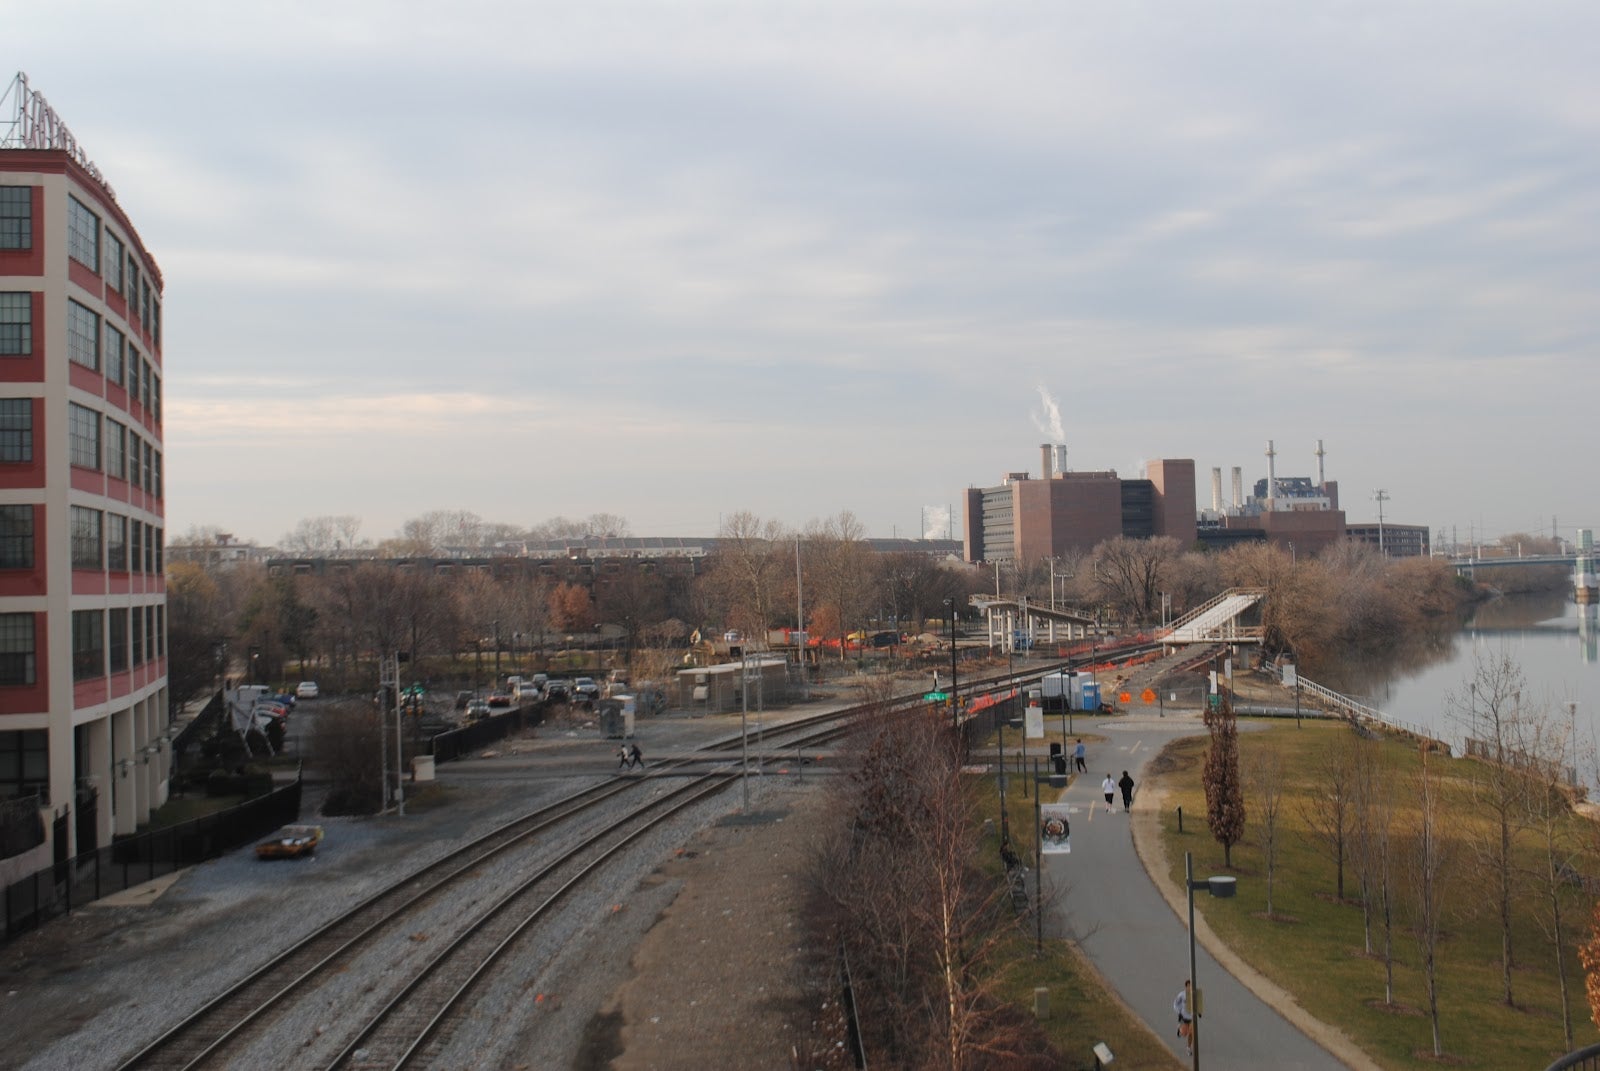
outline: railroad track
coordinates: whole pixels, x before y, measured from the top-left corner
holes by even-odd
[[[384,935],[392,935],[429,906],[471,880],[487,863],[617,796],[675,773],[696,760],[687,757],[656,763],[648,777],[617,777],[575,792],[506,823],[436,860],[316,929],[124,1060],[117,1069],[192,1069],[226,1063],[229,1054],[243,1051],[272,1027],[281,1012]],[[544,911],[610,853],[689,805],[723,789],[737,775],[724,769],[707,772],[650,801],[561,853],[471,923],[400,992],[339,1056],[333,1066],[366,1067],[375,1052],[379,1066],[404,1067],[454,1012],[462,995]],[[847,735],[856,716],[870,710],[910,710],[922,705],[920,692],[799,719],[765,729],[765,737],[785,748],[815,746]],[[1025,684],[1071,663],[1066,661],[1013,674],[998,674],[961,681],[963,693],[983,691],[1010,682]],[[537,888],[549,888],[556,872],[578,866],[578,870],[531,914],[525,902]],[[745,737],[735,734],[704,746],[701,750],[720,754],[741,746]],[[587,864],[576,863],[609,836],[616,841]],[[652,813],[657,815],[628,834],[617,834],[622,824]],[[517,915],[520,919],[504,933],[505,920]],[[419,1008],[432,1008],[422,1023]]]

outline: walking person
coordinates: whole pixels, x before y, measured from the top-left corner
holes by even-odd
[[[1102,790],[1106,803],[1106,810],[1108,814],[1114,812],[1113,802],[1117,789],[1117,783],[1108,771],[1102,783]]]
[[[1086,750],[1083,742],[1080,737],[1076,742],[1074,750],[1074,756],[1076,771],[1086,773],[1087,769],[1086,764]]]
[[[618,755],[619,759],[618,769],[629,767],[631,758],[629,749],[626,744],[619,745]]]
[[[644,762],[641,749],[636,742],[631,747],[630,751],[629,762],[630,768],[636,764],[640,769],[644,769]]]
[[[1193,1050],[1193,1018],[1192,981],[1186,979],[1183,989],[1179,991],[1173,1003],[1173,1007],[1178,1017],[1177,1035],[1184,1040],[1188,1051],[1192,1056]]]
[[[1124,770],[1121,777],[1117,783],[1120,788],[1125,812],[1131,811],[1131,801],[1135,783],[1128,771]]]

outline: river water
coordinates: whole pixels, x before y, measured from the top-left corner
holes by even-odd
[[[1600,735],[1600,626],[1595,605],[1578,606],[1567,595],[1549,594],[1503,597],[1482,605],[1459,631],[1424,640],[1385,663],[1351,664],[1317,682],[1363,700],[1398,722],[1420,727],[1457,747],[1464,733],[1457,711],[1465,706],[1477,659],[1507,653],[1520,668],[1525,679],[1523,705],[1565,720],[1574,702],[1576,738],[1592,749]]]

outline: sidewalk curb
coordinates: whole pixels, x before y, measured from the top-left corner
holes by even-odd
[[[1343,1031],[1315,1017],[1289,993],[1267,978],[1236,954],[1210,928],[1202,913],[1197,910],[1195,917],[1195,937],[1208,953],[1244,986],[1353,1071],[1382,1071],[1381,1067]],[[1136,797],[1132,815],[1132,837],[1136,855],[1150,880],[1182,923],[1187,917],[1187,899],[1184,892],[1166,878],[1170,869],[1159,821],[1168,795],[1167,786],[1158,781]]]

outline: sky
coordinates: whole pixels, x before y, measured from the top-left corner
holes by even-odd
[[[1213,466],[1261,479],[1272,439],[1280,476],[1315,475],[1317,439],[1352,523],[1386,518],[1468,538],[1599,525],[1592,430],[1600,387],[1600,4],[1581,2],[871,2],[374,2],[237,4],[61,2],[12,6],[0,60],[26,72],[102,171],[164,274],[168,536],[202,524],[272,544],[307,516],[356,513],[374,541],[429,510],[467,510],[509,525],[614,512],[639,535],[710,535],[736,510],[796,526],[851,510],[874,536],[957,535],[963,489],[1039,468],[1039,443],[1064,440],[1070,467],[1139,476],[1150,458],[1193,458],[1204,506]]]

